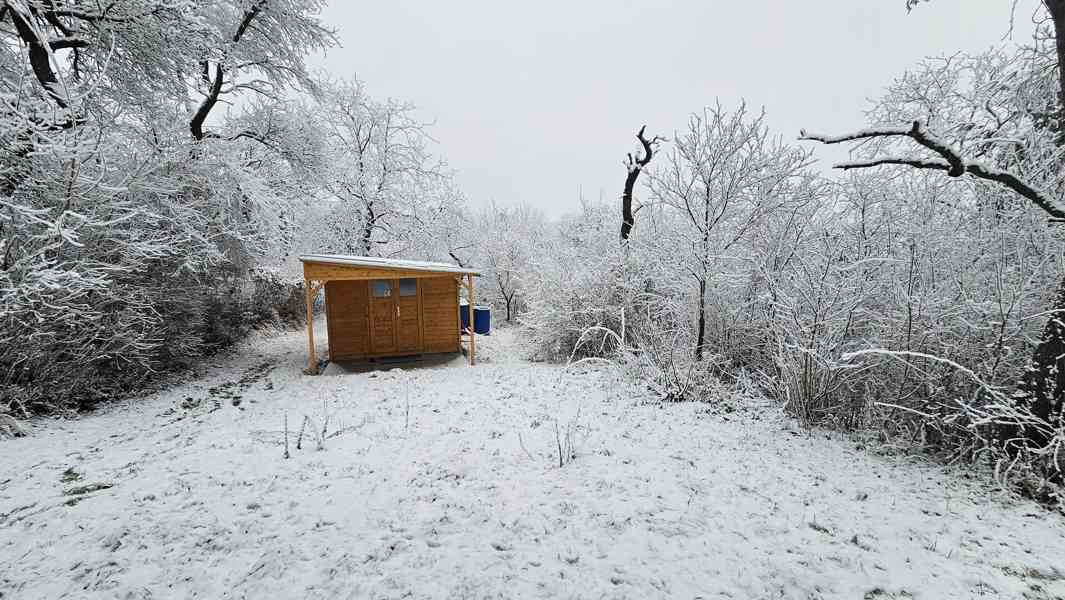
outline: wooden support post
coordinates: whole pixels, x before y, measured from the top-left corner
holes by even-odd
[[[305,290],[306,312],[309,355],[308,375],[318,375],[318,364],[314,339],[313,320],[313,304],[319,290],[310,280],[305,280]]]
[[[469,363],[472,367],[475,363],[475,316],[474,307],[475,303],[474,278],[472,274],[467,274],[468,286],[468,309],[470,328],[470,338]]]
[[[458,348],[460,353],[462,349],[462,337],[464,333],[461,323],[461,314],[462,310],[461,305],[461,289],[464,285],[464,277],[460,275],[455,276],[457,297],[456,302],[456,309],[458,329]]]

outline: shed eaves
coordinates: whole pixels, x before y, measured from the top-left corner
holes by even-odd
[[[447,273],[481,275],[477,270],[447,263],[398,259],[344,255],[324,255],[312,254],[300,256],[300,260],[305,263],[312,263],[400,270],[409,270]]]

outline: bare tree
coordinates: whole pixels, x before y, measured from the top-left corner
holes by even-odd
[[[697,282],[695,359],[700,361],[704,357],[706,341],[708,286],[712,285],[717,264],[724,259],[756,224],[790,200],[787,187],[792,180],[804,177],[810,153],[782,143],[781,139],[771,137],[762,113],[749,116],[745,103],[731,113],[718,104],[690,116],[687,131],[675,137],[675,148],[666,167],[652,179],[652,190],[656,200],[678,212],[687,226],[683,233],[689,254],[684,261],[686,270]]]

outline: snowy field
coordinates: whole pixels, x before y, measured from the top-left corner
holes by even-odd
[[[0,441],[0,598],[19,598],[856,598],[1065,598],[1065,523],[1062,518],[938,467],[908,458],[875,456],[839,435],[801,431],[770,407],[744,407],[734,412],[708,410],[708,405],[653,405],[625,390],[607,369],[564,374],[559,367],[521,361],[514,332],[504,330],[478,344],[486,360],[471,370],[460,361],[420,369],[302,376],[306,345],[300,332],[258,338],[200,379],[135,402],[114,404],[82,419],[38,421],[30,438]],[[573,443],[577,458],[559,469],[559,440]],[[295,441],[305,416],[310,423],[298,450]],[[286,414],[291,458],[283,458]]]

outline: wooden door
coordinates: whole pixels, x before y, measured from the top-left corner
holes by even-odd
[[[416,353],[423,351],[422,338],[421,311],[419,287],[417,278],[406,278],[394,281],[394,289],[399,290],[396,295],[397,311],[397,351]]]
[[[378,354],[394,353],[397,349],[397,315],[396,290],[395,280],[372,280],[370,284],[371,328],[371,354]]]
[[[370,346],[368,281],[344,281],[328,281],[325,286],[327,314],[328,336],[331,360],[342,360],[364,357],[369,351]]]

